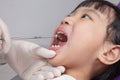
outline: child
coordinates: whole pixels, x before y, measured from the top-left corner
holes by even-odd
[[[50,59],[49,60],[49,61],[52,65],[57,66],[62,65],[66,67],[66,72],[64,73],[76,79],[77,80],[113,80],[116,76],[120,75],[120,9],[116,6],[109,2],[104,0],[87,0],[85,1],[84,1],[63,20],[55,31],[54,35],[56,35],[51,44],[50,49],[55,51],[57,54],[54,58]]]

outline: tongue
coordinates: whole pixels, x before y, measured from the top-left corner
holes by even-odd
[[[57,36],[57,40],[58,40],[62,42],[67,42],[67,36],[61,33],[60,32]]]

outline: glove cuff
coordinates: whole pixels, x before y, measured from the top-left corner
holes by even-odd
[[[6,64],[5,54],[1,51],[0,52],[0,65],[2,65]]]

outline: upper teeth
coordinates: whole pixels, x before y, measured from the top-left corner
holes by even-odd
[[[56,39],[58,36],[58,34],[56,34],[55,37]]]
[[[58,32],[57,33],[57,34],[61,34],[59,33],[64,34],[64,32],[60,31]]]
[[[58,34],[64,34],[64,32],[60,31],[56,33],[55,38],[59,37],[58,36]]]

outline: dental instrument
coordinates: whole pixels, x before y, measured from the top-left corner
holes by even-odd
[[[55,37],[43,36],[34,36],[32,37],[11,37],[11,39],[17,40],[21,40],[34,39],[40,39],[49,38],[53,38]],[[1,38],[0,40],[5,40]]]

